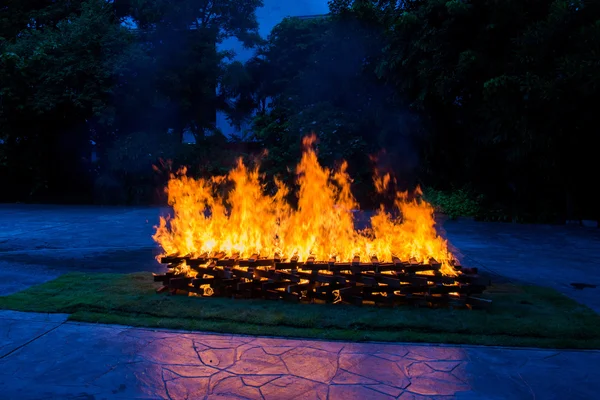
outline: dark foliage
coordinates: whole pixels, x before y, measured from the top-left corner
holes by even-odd
[[[284,19],[265,40],[258,37],[255,11],[261,1],[153,0],[82,1],[6,0],[0,8],[0,177],[4,188],[0,200],[91,201],[135,203],[160,200],[159,188],[166,175],[158,178],[151,166],[171,158],[170,169],[186,164],[195,175],[223,174],[238,157],[268,152],[261,164],[265,173],[292,182],[302,136],[313,131],[319,136],[319,156],[330,168],[342,159],[348,160],[357,196],[365,208],[375,204],[371,183],[372,168],[395,171],[402,189],[422,184],[458,214],[464,202],[478,202],[466,213],[489,219],[524,221],[553,221],[578,218],[598,219],[592,177],[599,171],[594,159],[596,130],[595,117],[600,83],[600,2],[587,0],[485,1],[453,0],[331,0],[331,16],[317,19]],[[219,42],[234,35],[257,52],[247,63],[234,62],[231,53],[217,50]],[[228,139],[215,129],[215,111],[224,111],[234,125],[252,124],[251,135]],[[181,144],[184,131],[196,136],[196,145]],[[253,145],[230,144],[238,139]],[[135,31],[124,27],[135,23]]]

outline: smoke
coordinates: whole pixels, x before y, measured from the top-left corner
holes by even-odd
[[[327,22],[330,26],[321,40],[317,51],[307,60],[293,60],[299,65],[306,65],[295,80],[292,89],[294,103],[313,119],[314,129],[322,131],[322,136],[337,139],[340,130],[345,130],[344,138],[359,137],[365,144],[363,158],[367,161],[367,154],[374,155],[378,161],[373,167],[393,174],[397,177],[399,190],[412,189],[415,185],[418,173],[420,148],[419,143],[422,130],[422,124],[418,116],[410,110],[406,102],[398,100],[394,89],[377,77],[376,68],[386,39],[380,27],[371,26],[353,19],[344,19]],[[310,112],[317,106],[328,110],[320,114],[316,111]],[[330,121],[335,119],[338,123],[332,127]],[[312,123],[304,120],[304,125]],[[300,130],[299,134],[308,133]]]
[[[421,124],[419,118],[408,110],[402,111],[389,110],[387,117],[387,121],[379,132],[377,144],[381,149],[377,154],[377,162],[376,166],[379,171],[384,171],[390,173],[396,177],[398,189],[403,190],[408,190],[414,188],[418,175],[419,161],[420,161],[418,141],[421,131]]]

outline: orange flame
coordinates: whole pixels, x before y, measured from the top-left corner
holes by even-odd
[[[240,160],[227,176],[220,176],[209,179],[193,179],[186,176],[184,169],[178,175],[172,175],[167,187],[169,203],[174,208],[174,218],[161,218],[153,239],[161,245],[165,254],[198,257],[206,253],[213,254],[221,252],[246,258],[256,254],[272,258],[276,253],[285,258],[297,256],[301,262],[311,256],[318,260],[328,261],[333,257],[339,262],[349,262],[356,256],[366,261],[375,256],[381,261],[392,261],[392,257],[426,263],[432,258],[442,263],[442,273],[454,276],[455,272],[451,265],[454,259],[448,249],[447,242],[436,233],[433,207],[421,198],[419,187],[411,200],[407,192],[397,192],[394,205],[402,218],[393,218],[382,205],[371,219],[371,228],[361,231],[355,230],[353,210],[358,209],[358,205],[350,190],[351,182],[345,161],[336,171],[320,166],[313,146],[317,137],[311,135],[303,139],[304,151],[296,170],[298,187],[298,208],[292,208],[285,200],[290,188],[276,179],[277,192],[273,195],[265,194],[258,168],[250,169]],[[386,189],[391,180],[389,174],[382,177],[376,174],[374,178],[378,192]],[[223,197],[219,193],[224,183],[232,186]]]

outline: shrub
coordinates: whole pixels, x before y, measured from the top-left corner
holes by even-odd
[[[436,190],[431,188],[426,188],[424,191],[424,198],[434,206],[437,211],[445,214],[452,218],[463,217],[476,217],[480,216],[482,210],[481,208],[482,196],[478,196],[468,189],[459,189],[448,192]]]

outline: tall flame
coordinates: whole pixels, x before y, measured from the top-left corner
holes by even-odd
[[[302,261],[311,256],[318,260],[352,261],[355,255],[368,262],[375,255],[379,261],[392,261],[393,257],[427,263],[432,258],[442,263],[442,274],[457,275],[451,265],[454,258],[448,249],[447,242],[436,233],[433,207],[421,198],[420,188],[412,197],[406,192],[396,192],[394,207],[401,217],[395,219],[382,205],[371,219],[371,228],[360,231],[355,229],[354,212],[359,207],[350,190],[351,182],[345,161],[336,171],[320,166],[314,147],[316,137],[312,135],[303,139],[304,151],[296,170],[299,189],[297,207],[293,209],[285,199],[291,189],[276,179],[277,192],[272,195],[266,194],[258,168],[250,169],[240,159],[228,175],[204,179],[194,179],[186,176],[185,169],[170,178],[167,188],[169,203],[175,212],[172,218],[161,218],[153,239],[162,246],[165,255],[199,256],[203,254],[223,252],[229,255],[238,254],[241,258],[256,255],[272,257],[276,254],[289,258],[295,255]],[[387,189],[391,180],[389,174],[382,176],[374,176],[376,189],[381,192]]]

